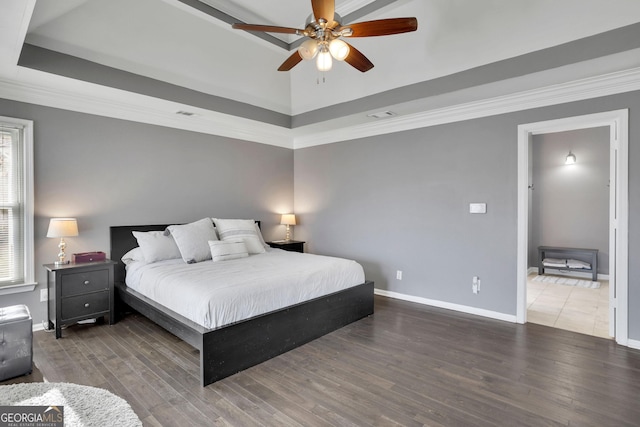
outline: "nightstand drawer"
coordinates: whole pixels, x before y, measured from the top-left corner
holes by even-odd
[[[61,278],[61,297],[69,296],[109,289],[109,269],[102,269],[100,270],[96,270],[83,272],[63,274]]]
[[[109,291],[105,291],[103,292],[99,292],[64,298],[61,303],[61,317],[63,320],[68,319],[72,319],[78,317],[87,316],[95,313],[108,312],[110,304]]]

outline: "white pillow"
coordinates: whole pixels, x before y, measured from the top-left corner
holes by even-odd
[[[195,222],[183,225],[172,225],[167,228],[176,243],[182,258],[187,263],[195,263],[211,259],[211,254],[208,241],[213,240],[219,240],[210,218],[204,218]]]
[[[220,240],[225,241],[243,239],[250,254],[265,253],[265,247],[261,242],[256,231],[256,225],[254,220],[228,219],[221,219],[213,218]]]
[[[262,245],[265,249],[270,248],[270,246],[266,244],[266,243],[261,233],[260,227],[259,227],[257,222],[254,222],[255,228],[255,230]]]
[[[126,265],[127,265],[133,262],[140,261],[145,261],[144,255],[141,248],[140,247],[136,247],[127,252],[126,254],[121,257],[121,261]]]
[[[240,239],[236,240],[224,241],[214,240],[208,242],[210,248],[212,260],[214,262],[244,258],[249,256],[244,240]]]
[[[151,263],[164,260],[181,258],[180,252],[173,237],[164,235],[164,231],[150,231],[148,232],[132,231],[132,233],[136,239],[146,262]]]

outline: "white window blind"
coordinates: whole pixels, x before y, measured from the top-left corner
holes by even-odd
[[[25,158],[32,156],[30,146],[31,141],[26,138],[28,129],[24,124],[7,122],[0,118],[0,286],[24,284],[28,282],[33,282],[33,260],[32,205],[31,159]]]

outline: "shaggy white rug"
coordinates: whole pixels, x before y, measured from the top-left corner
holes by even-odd
[[[104,389],[68,383],[21,383],[9,385],[0,386],[0,406],[8,405],[15,406],[64,406],[64,426],[114,426],[125,427],[142,426],[141,422],[127,402],[121,398]]]
[[[548,283],[552,283],[579,287],[596,289],[600,288],[600,283],[588,280],[583,280],[565,277],[552,276],[544,275],[538,275],[531,280],[537,282]]]

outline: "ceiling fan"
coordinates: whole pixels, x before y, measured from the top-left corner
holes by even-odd
[[[304,29],[300,29],[266,25],[256,25],[240,23],[233,24],[232,28],[250,31],[255,31],[301,35],[310,38],[301,44],[297,50],[279,67],[277,71],[288,71],[303,60],[310,60],[317,57],[316,62],[319,71],[329,71],[332,66],[332,58],[340,61],[344,61],[363,73],[374,67],[373,63],[354,47],[344,41],[341,37],[366,37],[390,35],[417,31],[417,18],[394,18],[369,21],[345,25],[341,24],[341,17],[335,11],[335,0],[311,0],[313,14],[309,16]]]

